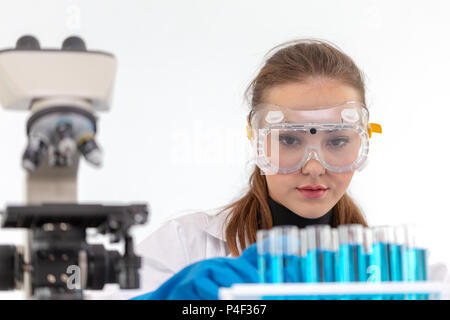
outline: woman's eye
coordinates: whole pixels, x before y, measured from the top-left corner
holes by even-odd
[[[286,146],[290,146],[301,143],[300,142],[300,141],[297,137],[288,135],[280,135],[279,138],[280,143]]]
[[[341,137],[343,138],[336,138],[328,140],[328,142],[327,144],[331,145],[333,147],[342,147],[349,142],[349,139],[347,138]]]

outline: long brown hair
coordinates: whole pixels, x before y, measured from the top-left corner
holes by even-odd
[[[251,82],[245,92],[245,96],[250,103],[251,108],[249,117],[251,117],[254,107],[263,101],[265,91],[275,86],[292,82],[305,82],[314,77],[321,77],[339,81],[354,88],[359,92],[361,101],[365,104],[365,87],[362,73],[350,57],[345,54],[334,45],[324,40],[308,39],[300,39],[283,43],[271,49],[266,56],[276,49],[279,49],[268,58],[256,77]],[[268,229],[272,228],[272,219],[268,201],[268,192],[266,178],[256,166],[249,179],[249,189],[244,196],[225,207],[223,211],[228,210],[226,229],[225,233],[227,242],[233,256],[238,256],[240,251],[256,241],[257,228]],[[348,194],[344,195],[333,208],[333,228],[340,224],[357,223],[368,226],[361,211]]]

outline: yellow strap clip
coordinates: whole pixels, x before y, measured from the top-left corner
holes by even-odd
[[[247,132],[247,136],[248,140],[251,140],[252,136],[252,132],[251,127],[252,129],[249,119],[248,115],[247,118],[247,124],[246,128]]]
[[[376,133],[382,133],[382,128],[380,124],[374,123],[369,123],[368,134],[369,134],[369,138],[371,138],[373,132]]]
[[[251,140],[251,134],[252,136],[251,131],[251,127],[247,125],[246,128],[247,130],[247,134],[248,140]]]

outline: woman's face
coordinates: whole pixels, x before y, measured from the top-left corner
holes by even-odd
[[[272,199],[299,215],[306,218],[319,218],[330,210],[342,197],[351,181],[354,171],[339,174],[327,171],[316,159],[310,159],[299,171],[289,174],[278,174],[266,175],[269,194]],[[307,82],[295,82],[277,86],[270,89],[264,95],[264,102],[300,110],[318,106],[334,105],[347,100],[360,100],[360,95],[355,89],[336,80],[322,79],[315,78]],[[316,192],[311,192],[299,189],[306,186],[321,186],[327,189],[319,198]]]

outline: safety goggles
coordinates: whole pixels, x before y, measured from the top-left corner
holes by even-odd
[[[326,169],[332,172],[341,173],[357,170],[362,170],[367,159],[369,148],[369,139],[373,132],[381,133],[381,125],[373,123],[368,123],[368,111],[362,103],[357,101],[346,101],[340,104],[329,106],[323,106],[300,110],[278,106],[273,104],[263,103],[255,107],[255,112],[248,118],[247,135],[253,146],[257,166],[266,174],[286,174],[294,172],[300,169],[311,159],[316,159]]]

